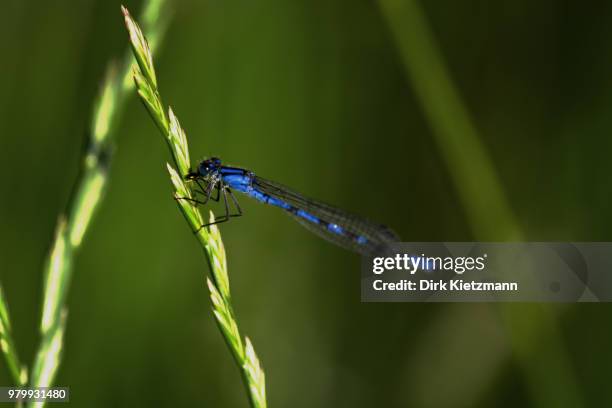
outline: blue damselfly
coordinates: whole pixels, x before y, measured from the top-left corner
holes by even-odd
[[[232,217],[242,216],[242,211],[232,191],[236,190],[266,204],[281,208],[308,229],[320,236],[338,245],[365,255],[369,255],[381,250],[388,244],[399,241],[398,236],[389,228],[323,203],[305,197],[280,184],[258,177],[251,171],[242,168],[222,165],[221,160],[214,157],[201,162],[196,171],[191,172],[184,177],[194,182],[198,187],[193,190],[203,195],[203,199],[194,198],[188,199],[198,204],[206,204],[210,198],[218,202],[222,197],[225,208],[225,214],[216,219],[215,224],[227,221]],[[232,214],[230,210],[230,200],[235,210]],[[201,228],[210,225],[205,223]]]

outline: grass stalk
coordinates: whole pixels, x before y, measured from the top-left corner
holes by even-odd
[[[221,332],[241,372],[251,406],[255,408],[266,408],[265,376],[250,340],[247,336],[243,342],[232,307],[226,256],[219,229],[214,225],[207,228],[200,228],[204,223],[204,218],[197,206],[185,198],[193,198],[192,193],[184,178],[191,168],[187,139],[184,131],[171,108],[166,112],[159,93],[151,49],[138,25],[132,18],[126,8],[122,7],[133,51],[137,64],[132,71],[138,94],[153,120],[163,135],[173,159],[174,166],[166,164],[174,190],[174,194],[178,207],[203,248],[213,279],[207,278],[207,284],[210,294],[214,316]],[[209,221],[214,222],[214,215],[210,212]]]
[[[523,235],[490,158],[450,76],[430,28],[417,0],[379,0],[382,12],[396,43],[408,77],[423,108],[435,139],[448,168],[476,237],[481,240],[501,239],[511,241],[521,240]],[[501,304],[500,309],[503,321],[509,331],[512,348],[524,371],[530,392],[536,406],[579,407],[583,405],[575,380],[570,368],[567,354],[560,340],[556,319],[550,308],[545,305],[527,305]],[[537,342],[546,342],[546,347],[536,347]]]
[[[26,366],[22,365],[18,356],[16,348],[13,339],[11,322],[9,316],[8,308],[4,292],[0,285],[0,347],[5,357],[9,371],[13,379],[15,385],[20,386],[25,386],[27,383],[28,375]]]
[[[42,337],[32,368],[30,386],[35,387],[49,387],[53,385],[55,376],[60,365],[67,314],[66,299],[73,269],[73,259],[80,247],[93,218],[103,199],[109,180],[109,172],[114,146],[114,128],[117,123],[129,90],[133,85],[130,79],[132,60],[128,52],[121,67],[111,63],[100,93],[95,101],[93,114],[84,152],[80,173],[75,183],[66,211],[59,218],[54,239],[44,267],[44,288],[42,314],[40,329]],[[166,0],[151,0],[144,2],[143,19],[146,23],[147,31],[156,45],[163,34],[168,20],[160,13]],[[32,403],[31,406],[43,406],[43,403]]]

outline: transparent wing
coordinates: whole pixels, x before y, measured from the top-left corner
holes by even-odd
[[[307,198],[278,183],[255,176],[253,176],[253,186],[262,192],[271,196],[282,200],[292,206],[318,218],[326,223],[337,224],[346,232],[341,235],[330,231],[327,226],[313,222],[289,212],[298,222],[316,234],[336,244],[359,253],[369,255],[381,250],[387,245],[400,240],[398,236],[389,228],[324,203]],[[366,240],[357,241],[357,237],[362,237]]]

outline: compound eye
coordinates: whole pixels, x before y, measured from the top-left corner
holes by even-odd
[[[208,172],[209,168],[209,163],[208,163],[205,161],[201,163],[199,167],[199,172],[201,175],[205,175]]]

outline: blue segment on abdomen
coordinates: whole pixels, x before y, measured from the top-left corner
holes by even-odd
[[[260,191],[250,186],[246,190],[242,190],[251,197],[263,203],[269,204],[275,206],[288,210],[292,208],[289,204],[282,200],[271,196]]]
[[[266,202],[271,205],[273,205],[287,210],[293,207],[284,201],[281,200],[271,196],[266,196],[268,197]]]
[[[368,242],[367,238],[366,238],[362,236],[358,236],[356,240],[356,241],[358,244],[362,244],[362,245],[367,243]]]
[[[328,223],[327,229],[331,232],[341,235],[343,234],[344,230],[343,228],[336,224],[332,223],[330,223],[329,225]]]
[[[302,210],[298,210],[296,213],[296,215],[307,220],[316,224],[320,224],[320,220],[316,217],[311,214],[307,213],[307,212]]]
[[[251,188],[249,191],[246,191],[247,194],[253,198],[261,202],[266,203],[267,201],[268,196],[266,194],[262,193],[259,191]]]

